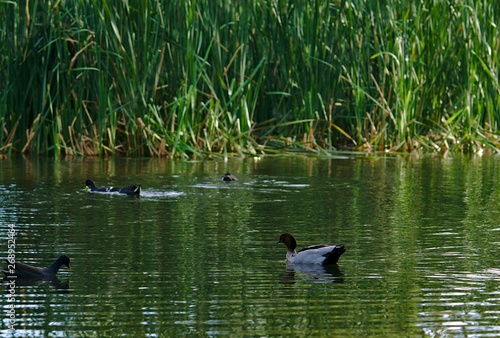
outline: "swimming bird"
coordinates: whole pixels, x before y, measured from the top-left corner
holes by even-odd
[[[337,264],[340,257],[346,250],[343,244],[331,245],[316,245],[307,247],[297,252],[295,251],[297,244],[295,238],[289,233],[283,233],[280,237],[277,243],[284,243],[287,247],[286,262],[294,264],[320,264],[324,265]]]
[[[16,262],[12,265],[7,259],[6,261],[8,265],[7,268],[2,268],[2,271],[7,277],[12,276],[27,278],[45,278],[54,277],[57,273],[60,268],[63,264],[67,266],[70,270],[70,258],[64,254],[59,256],[53,264],[48,267],[42,268]]]
[[[222,179],[224,181],[236,181],[238,180],[235,176],[228,172],[227,172]]]
[[[97,187],[93,181],[89,179],[87,179],[85,183],[86,187],[90,188],[91,191],[98,192],[117,192],[122,194],[133,195],[139,195],[141,191],[141,185],[135,185],[137,184],[127,186],[122,188],[123,187]]]

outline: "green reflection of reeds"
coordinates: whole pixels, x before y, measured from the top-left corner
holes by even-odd
[[[0,148],[3,155],[18,152],[44,154],[120,154],[136,156],[204,157],[217,154],[241,156],[287,150],[330,151],[347,147],[372,151],[477,151],[482,148],[499,149],[498,127],[499,119],[498,49],[500,40],[496,20],[500,12],[500,3],[473,1],[303,1],[134,1],[35,1],[0,1]]]

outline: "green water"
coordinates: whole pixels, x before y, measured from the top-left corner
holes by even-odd
[[[6,258],[9,223],[16,229],[16,261],[47,267],[60,253],[70,255],[72,270],[62,267],[55,282],[27,283],[17,279],[14,331],[9,330],[9,302],[3,301],[1,336],[73,336],[78,335],[185,336],[367,336],[500,335],[500,252],[500,213],[499,158],[494,156],[478,158],[406,157],[357,158],[347,157],[332,159],[289,157],[221,161],[183,162],[158,159],[73,159],[56,161],[48,159],[9,159],[0,161],[0,255]],[[286,266],[284,246],[275,243],[285,230],[295,235],[299,248],[306,245],[344,243],[347,250],[335,268]],[[84,180],[91,177],[98,185],[126,185],[138,182],[143,185],[142,198],[85,192]],[[239,177],[237,182],[224,182],[220,179],[227,170]],[[9,285],[4,281],[4,301],[9,293]]]

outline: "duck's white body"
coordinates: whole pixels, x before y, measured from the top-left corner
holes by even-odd
[[[332,264],[336,264],[340,256],[346,251],[343,245],[340,244],[336,245],[318,245],[306,247],[298,252],[295,251],[296,247],[296,240],[290,233],[283,233],[277,243],[284,243],[287,247],[286,262],[293,264],[320,264],[325,265]]]
[[[286,260],[288,263],[297,264],[323,264],[326,258],[326,256],[339,247],[336,245],[332,245],[328,246],[316,246],[305,248],[298,252],[287,250]]]

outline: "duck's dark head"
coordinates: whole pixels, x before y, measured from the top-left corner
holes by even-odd
[[[284,243],[287,247],[289,250],[294,251],[297,245],[296,242],[295,238],[289,233],[283,233],[280,237],[277,243]]]
[[[95,187],[95,183],[92,180],[88,179],[85,181],[86,187],[90,187],[91,188]]]
[[[64,254],[62,255],[57,259],[61,261],[61,264],[63,264],[67,266],[69,270],[71,270],[70,265],[70,258],[66,255]]]

